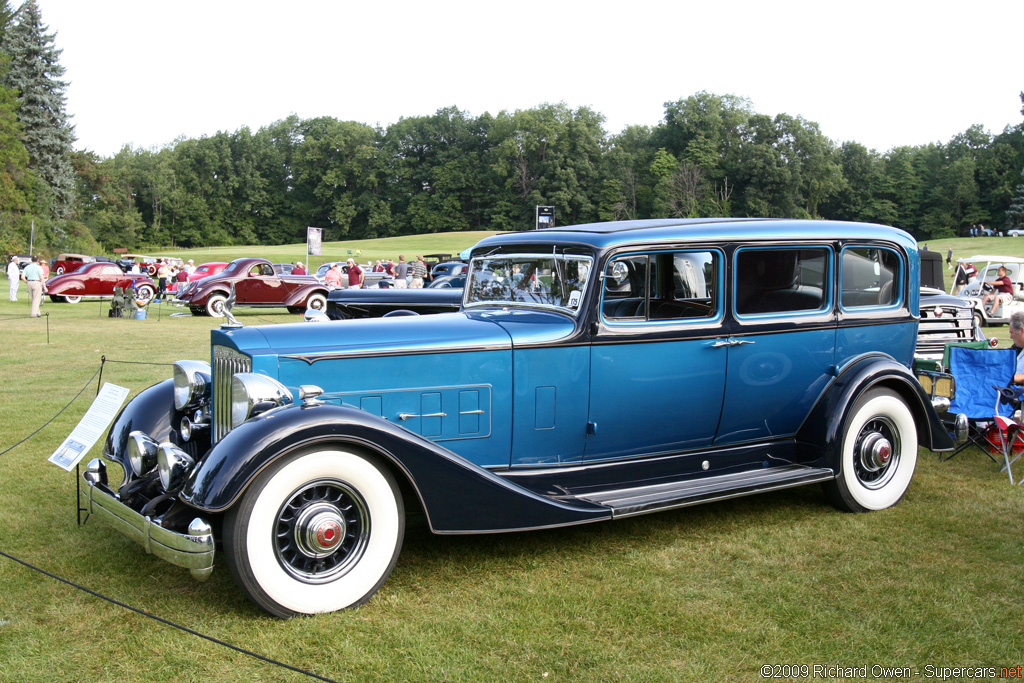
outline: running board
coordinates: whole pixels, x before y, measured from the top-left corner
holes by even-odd
[[[694,505],[831,480],[836,476],[831,469],[788,465],[749,471],[646,486],[593,492],[576,496],[578,499],[610,507],[614,518],[641,514],[668,509]]]

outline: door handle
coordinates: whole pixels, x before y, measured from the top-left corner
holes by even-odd
[[[753,341],[740,339],[730,339],[726,340],[720,340],[711,344],[712,348],[732,347],[755,343]]]
[[[422,414],[400,413],[398,416],[399,420],[403,421],[411,418],[446,417],[448,413],[441,412],[436,413],[428,414]]]

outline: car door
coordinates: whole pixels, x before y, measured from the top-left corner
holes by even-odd
[[[283,295],[280,278],[276,276],[271,265],[267,263],[258,263],[249,267],[245,277],[236,283],[236,303],[241,304],[254,305],[280,303],[283,299]]]
[[[832,294],[833,250],[829,245],[795,246],[749,247],[737,249],[734,255],[732,303],[735,325],[728,341],[728,369],[725,390],[725,404],[714,442],[718,446],[791,436],[795,433],[833,376],[837,324]]]
[[[714,438],[722,409],[729,348],[722,345],[724,254],[716,249],[638,252],[621,254],[609,259],[601,281],[603,286],[598,332],[591,347],[591,382],[585,459],[589,461],[678,451],[709,446]]]

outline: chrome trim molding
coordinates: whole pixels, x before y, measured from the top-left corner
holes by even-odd
[[[473,352],[508,350],[512,348],[511,343],[503,344],[469,346],[463,347],[448,347],[441,349],[435,348],[367,351],[363,350],[346,350],[313,354],[281,354],[280,359],[298,360],[303,361],[310,365],[321,360],[356,358],[371,358],[412,355],[424,355]]]

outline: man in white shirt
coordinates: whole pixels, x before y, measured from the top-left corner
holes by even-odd
[[[16,256],[12,256],[7,268],[7,275],[9,282],[9,294],[11,302],[16,302],[18,289],[20,282],[21,273],[18,264],[18,260]]]

